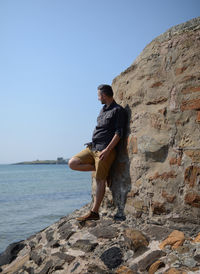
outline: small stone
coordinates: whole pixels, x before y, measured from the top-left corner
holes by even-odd
[[[84,226],[87,227],[94,227],[98,224],[97,223],[96,221],[92,221],[91,219],[91,221],[89,220],[85,222],[84,221]]]
[[[153,251],[144,258],[143,259],[139,261],[138,266],[140,270],[140,271],[144,271],[149,269],[150,266],[160,258],[165,255],[165,252],[164,252],[160,250],[157,250]]]
[[[168,255],[168,259],[167,257],[169,264],[170,262],[170,266],[171,265],[178,261],[179,257],[178,259],[178,256],[172,253],[171,253],[169,254]]]
[[[76,263],[75,264],[73,268],[72,267],[71,273],[73,273],[80,265],[80,263],[78,262]]]
[[[37,234],[36,239],[38,242],[39,244],[40,240],[41,242],[42,236],[41,234]]]
[[[111,269],[118,267],[122,262],[122,253],[120,249],[121,248],[116,247],[112,247],[108,249],[104,252],[103,253],[100,257],[101,259],[108,268]]]
[[[152,84],[151,87],[152,88],[158,87],[164,84],[161,82],[156,82]],[[165,98],[167,100],[164,100],[164,101],[168,100]],[[163,103],[163,99],[162,101]],[[160,102],[160,101],[159,100],[159,102]]]
[[[154,214],[158,214],[159,215],[165,213],[166,213],[166,209],[165,208],[164,203],[154,202],[152,204],[152,210]]]
[[[184,94],[187,94],[195,92],[199,92],[200,90],[200,86],[196,86],[192,87],[188,87],[182,90],[183,95]]]
[[[61,247],[60,246],[59,240],[53,240],[53,241],[49,243],[50,247],[55,248]]]
[[[71,263],[75,258],[75,257],[61,252],[57,252],[51,255],[54,257],[54,256],[59,258],[59,259],[63,260],[68,263]]]
[[[130,245],[130,248],[135,251],[141,247],[144,247],[148,246],[149,243],[145,236],[139,231],[137,230],[130,229],[126,229],[125,234],[125,235],[130,241],[129,240]]]
[[[133,274],[138,274],[138,265],[136,264],[134,264],[130,266],[130,269],[135,273]]]
[[[99,226],[95,228],[90,230],[90,233],[97,237],[97,238],[112,239],[116,237],[118,232],[117,228],[111,226],[107,227],[103,226]]]
[[[182,264],[179,259],[179,258],[171,264],[172,267],[179,268]]]
[[[80,257],[83,256],[81,257],[85,256],[85,252],[84,252],[80,250],[70,248],[70,249],[67,250],[67,255],[73,256],[76,257]]]
[[[109,273],[105,270],[104,270],[97,265],[93,264],[88,266],[87,267],[87,272],[84,274],[91,274],[89,273],[94,274],[94,273],[97,274],[105,274]]]
[[[199,245],[195,247],[194,258],[199,264],[200,262],[200,246]]]
[[[184,153],[193,160],[191,161],[195,163],[200,163],[200,149],[191,149],[189,150],[185,150]],[[187,174],[185,171],[185,174],[186,178],[184,179],[188,179],[188,183],[191,184],[191,183],[193,184],[192,180],[195,184],[195,179],[198,179],[194,177],[197,176],[198,176],[197,171],[198,171],[198,167],[196,165],[196,168],[193,168],[192,173],[194,174]],[[191,167],[189,167],[189,171],[187,167],[186,171],[187,170],[190,172]],[[200,111],[198,111],[199,115],[200,116]],[[200,121],[200,117],[199,118],[199,123]]]
[[[153,176],[149,177],[149,181],[158,180],[156,179],[161,179],[167,181],[169,179],[173,179],[177,177],[177,175],[173,172],[175,171],[168,171],[170,172],[166,172],[159,174],[157,171]]]
[[[61,270],[64,268],[62,267],[65,263],[65,260],[57,259],[56,259],[53,264],[54,271],[55,270]]]
[[[37,264],[39,267],[41,265],[44,260],[45,256],[40,253],[40,254],[35,250],[33,250],[30,254],[30,260],[34,261],[36,265]]]
[[[176,252],[180,253],[178,254],[183,254],[189,252],[190,251],[190,247],[188,246],[179,246],[176,250]]]
[[[176,195],[172,195],[168,193],[165,191],[162,192],[162,197],[164,197],[165,198],[167,202],[172,203],[173,203],[173,202],[176,197]]]
[[[164,226],[152,225],[150,226],[146,227],[144,231],[147,236],[148,234],[148,237],[152,239],[153,238],[159,241],[163,239],[164,238],[166,238],[169,233],[173,231],[172,230]]]
[[[34,274],[35,272],[33,267],[24,267],[24,269],[23,270],[27,272],[29,274]]]
[[[90,252],[94,250],[98,244],[99,243],[92,243],[88,240],[80,239],[81,240],[77,240],[72,246],[72,248],[76,249],[80,249],[82,251],[86,252]]]
[[[167,108],[165,107],[163,108],[158,110],[158,112],[165,116],[166,116],[167,112]]]
[[[128,139],[127,148],[130,154],[137,154],[138,152],[137,141],[137,137],[133,136],[130,136]]]
[[[197,110],[200,109],[200,98],[196,98],[198,99],[194,99],[185,101],[182,102],[181,109],[182,111],[189,110],[195,110],[193,109]]]
[[[109,227],[110,226],[114,223],[112,219],[104,219],[101,221],[101,225],[105,227]]]
[[[185,257],[182,262],[183,264],[184,265],[190,268],[192,268],[196,266],[197,265],[197,261],[195,261],[195,259],[187,257]]]
[[[174,249],[175,249],[182,245],[185,240],[185,237],[183,232],[176,230],[174,230],[168,237],[168,238],[163,241],[159,246],[162,250],[166,245],[171,245],[173,250]]]
[[[149,161],[160,162],[164,162],[166,159],[168,154],[168,150],[169,146],[168,145],[164,145],[162,146],[157,150],[153,151],[146,151],[145,154],[146,161],[147,161],[151,160]],[[159,148],[159,145],[158,146]]]
[[[176,76],[181,74],[188,68],[185,66],[183,67],[177,67],[175,71],[175,74]]]
[[[47,261],[47,262],[43,268],[40,272],[37,273],[39,274],[45,274],[49,273],[49,271],[53,266],[53,260],[51,260]]]
[[[159,260],[155,262],[150,266],[148,273],[150,274],[154,274],[160,267],[164,267],[166,265],[161,261]]]
[[[36,244],[36,242],[32,241],[30,241],[29,244],[30,248],[33,249],[35,248]]]
[[[115,273],[118,274],[135,274],[136,272],[129,268],[125,266],[121,266],[121,267],[117,269]]]
[[[126,261],[130,259],[132,256],[133,258],[134,252],[132,250],[128,250],[124,255],[124,260]]]
[[[136,219],[142,218],[141,217],[143,213],[142,211],[136,211],[135,216]]]
[[[194,255],[195,262],[196,260],[199,264],[200,262],[200,254],[198,254]]]
[[[193,191],[194,192],[188,192],[185,196],[185,203],[191,205],[193,207],[195,207],[200,208],[200,197],[199,193],[197,193]]]
[[[198,180],[198,178],[200,174],[200,167],[196,166],[192,165],[194,166],[188,166],[190,167],[186,168],[184,178],[186,182],[187,183],[188,183],[190,187],[194,187],[196,183]],[[187,151],[186,154],[188,153]]]
[[[58,229],[65,225],[67,222],[65,219],[64,221],[63,221],[58,225],[57,229]]]
[[[174,268],[172,268],[168,269],[165,273],[164,271],[164,274],[187,274],[187,272],[186,271]]]
[[[61,226],[60,224],[60,227],[58,231],[60,235],[61,239],[63,239],[67,240],[75,233],[72,229],[72,225],[69,223],[64,222]]]
[[[54,241],[52,240],[54,239],[53,236],[54,232],[51,228],[50,230],[46,231],[46,238],[48,242]]]
[[[192,241],[195,243],[200,243],[200,232],[195,239]]]

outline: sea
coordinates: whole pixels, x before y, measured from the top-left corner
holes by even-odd
[[[0,165],[0,254],[4,251],[9,244],[23,240],[52,224],[58,220],[91,201],[91,173],[74,171],[70,169],[67,165],[39,164],[41,165]]]

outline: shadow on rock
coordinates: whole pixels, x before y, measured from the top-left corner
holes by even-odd
[[[119,143],[117,146],[117,157],[111,169],[110,174],[111,184],[110,189],[112,193],[114,205],[117,207],[117,212],[115,216],[113,217],[117,220],[125,220],[126,216],[125,218],[124,210],[127,197],[127,193],[130,191],[131,185],[130,170],[129,172],[130,166],[130,162],[129,160],[127,148],[128,138],[130,131],[130,123],[131,111],[128,105],[124,108],[125,118],[124,137]]]

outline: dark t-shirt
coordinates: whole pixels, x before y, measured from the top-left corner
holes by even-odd
[[[104,105],[97,119],[97,125],[93,133],[92,142],[92,149],[95,150],[101,151],[106,148],[116,133],[120,138],[122,138],[124,133],[125,115],[124,109],[114,101],[113,101],[110,106],[108,106]]]

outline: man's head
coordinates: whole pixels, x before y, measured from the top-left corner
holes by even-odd
[[[103,84],[99,86],[98,87],[98,98],[101,102],[103,104],[110,104],[108,103],[112,102],[113,98],[113,91],[111,86],[109,85]]]

